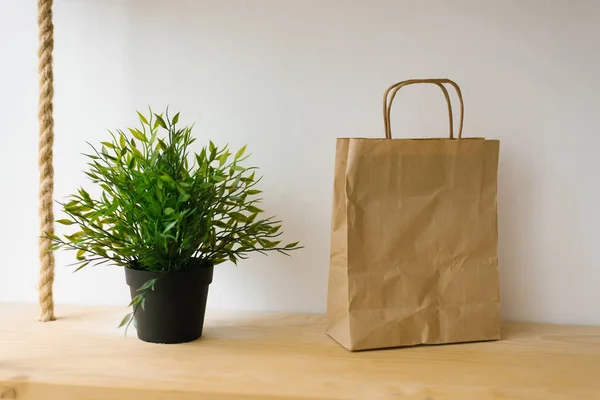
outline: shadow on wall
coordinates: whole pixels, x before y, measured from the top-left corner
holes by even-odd
[[[499,246],[500,301],[503,320],[517,321],[527,319],[527,315],[535,315],[535,310],[541,307],[538,298],[536,284],[537,278],[533,266],[536,261],[536,228],[530,224],[533,215],[537,210],[533,201],[536,197],[536,186],[534,180],[533,162],[527,162],[534,156],[530,154],[528,158],[524,158],[507,143],[501,142],[498,191]]]

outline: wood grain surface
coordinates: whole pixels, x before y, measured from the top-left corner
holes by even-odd
[[[57,309],[57,321],[46,323],[37,322],[37,309],[34,305],[0,304],[0,399],[39,400],[78,400],[307,399],[356,399],[459,400],[512,399],[543,400],[566,399],[600,399],[600,327],[585,327],[518,323],[504,324],[502,341],[436,346],[429,346],[351,353],[341,347],[324,333],[324,316],[318,315],[267,313],[215,312],[208,314],[203,338],[193,343],[177,345],[156,345],[139,341],[132,330],[126,338],[116,327],[127,310],[123,308],[62,306]]]

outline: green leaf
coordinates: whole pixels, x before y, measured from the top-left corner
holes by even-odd
[[[80,249],[77,251],[76,258],[79,260],[83,260],[85,259],[84,254],[85,254],[85,250],[84,249]]]
[[[242,222],[246,222],[247,221],[247,217],[242,214],[238,212],[230,212],[229,215],[234,221]]]
[[[133,154],[140,159],[144,159],[144,157],[142,153],[135,147],[131,148],[133,149]]]
[[[99,178],[98,176],[90,172],[87,172],[86,170],[85,174],[90,178],[93,180],[98,180]]]
[[[94,237],[96,234],[96,232],[92,229],[85,226],[81,226],[81,228],[84,233],[85,234],[91,237]]]
[[[83,188],[80,188],[78,191],[83,199],[88,203],[92,202],[91,197]]]
[[[187,196],[187,193],[185,189],[180,185],[178,184],[176,187],[176,188],[180,194],[185,196],[186,194]]]
[[[168,182],[170,183],[174,182],[172,178],[170,178],[172,177],[166,174],[164,174],[160,176],[160,179],[164,181],[164,182]]]
[[[78,266],[73,272],[74,273],[80,270],[89,264],[90,264],[90,261],[86,261],[88,262],[85,262]]]
[[[68,209],[66,208],[77,206],[78,202],[78,200],[74,199],[76,200],[72,200],[65,204],[65,209]],[[75,196],[73,195],[69,196],[71,197],[71,198]]]
[[[73,221],[68,219],[60,219],[55,221],[58,223],[64,225],[72,225],[77,223]]]
[[[165,129],[169,129],[168,128],[165,122],[161,116],[157,114],[154,114],[156,118],[156,123],[157,121],[158,125]]]
[[[262,193],[262,191],[260,190],[252,189],[245,192],[248,193],[246,194],[253,196],[251,195],[256,195]]]
[[[160,278],[156,278],[146,281],[138,290],[138,291],[153,290],[157,281]]]
[[[145,135],[140,131],[136,129],[130,128],[128,128],[131,134],[137,139],[141,141],[146,142],[148,141]]]
[[[289,249],[294,248],[298,246],[299,242],[288,243],[284,248],[287,249]]]
[[[138,111],[136,111],[140,120],[143,124],[149,125],[149,123],[145,116]]]
[[[228,158],[229,158],[230,154],[227,152],[223,154],[219,157],[219,166],[221,167],[226,163]]]
[[[180,113],[178,112],[172,119],[172,125],[174,125],[178,122]]]
[[[129,306],[135,306],[135,305],[140,303],[142,299],[143,296],[141,294],[137,294],[139,295],[134,296],[131,301],[130,300]]]
[[[199,165],[203,163],[206,159],[206,149],[204,148],[203,147],[200,153],[196,155],[196,158]]]
[[[102,257],[108,257],[107,252],[103,249],[99,247],[95,246],[94,249],[95,252]]]
[[[163,236],[164,235],[170,231],[178,222],[179,221],[175,220],[171,222],[165,227],[165,228],[163,232]]]
[[[71,235],[65,235],[65,236],[68,240],[73,242],[85,237],[85,233],[82,231],[78,231]]]
[[[162,139],[158,139],[157,141],[156,150],[160,150],[165,151],[167,149],[167,145],[166,144]]]
[[[265,211],[257,207],[251,205],[247,207],[247,210],[252,213],[260,213]]]
[[[219,228],[228,228],[228,225],[223,222],[219,220],[214,220],[213,223],[213,225]]]
[[[239,159],[245,152],[247,146],[245,145],[237,151],[235,155],[235,160]]]
[[[109,142],[104,141],[100,143],[107,148],[113,149],[115,148],[113,144]]]
[[[54,234],[49,232],[44,232],[47,237],[56,241],[60,241],[60,238]]]
[[[123,318],[118,327],[119,328],[124,327],[122,326],[128,325],[130,324],[133,318],[133,313],[129,313]]]
[[[188,201],[191,197],[189,194],[185,194],[184,193],[180,194],[179,198],[178,198],[180,202],[184,203]]]
[[[169,207],[168,207],[164,210],[164,214],[167,215],[171,215],[174,211],[174,209]]]

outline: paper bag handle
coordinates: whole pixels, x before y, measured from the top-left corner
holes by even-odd
[[[391,139],[391,129],[390,116],[392,103],[397,93],[402,87],[413,84],[422,83],[427,83],[434,84],[441,89],[448,105],[449,123],[449,136],[452,140],[454,138],[453,117],[451,101],[447,90],[443,84],[450,84],[456,90],[460,105],[461,108],[458,135],[457,134],[459,140],[462,136],[462,132],[464,116],[464,105],[461,91],[458,85],[450,79],[441,78],[439,79],[417,79],[402,81],[391,86],[385,91],[384,96],[383,110],[385,130],[385,135],[387,139]],[[388,100],[388,94],[390,98]]]
[[[453,115],[451,101],[447,90],[443,84],[437,79],[416,79],[414,80],[408,80],[397,83],[388,88],[384,94],[384,109],[383,111],[384,115],[385,133],[387,139],[391,139],[391,125],[390,121],[391,107],[393,101],[399,89],[400,89],[404,86],[417,83],[431,83],[436,85],[442,90],[448,106],[449,124],[449,137],[453,139]],[[391,91],[391,98],[388,97]]]

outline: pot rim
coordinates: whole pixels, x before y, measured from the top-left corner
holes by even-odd
[[[172,273],[183,272],[192,270],[197,269],[209,269],[214,268],[214,264],[206,262],[204,263],[192,263],[193,266],[188,268],[177,270],[157,271],[153,270],[133,268],[128,264],[124,266],[127,270],[133,271],[161,274],[167,274]],[[192,258],[192,260],[198,260],[198,258]]]
[[[211,265],[206,267],[201,267],[189,268],[184,270],[168,271],[156,271],[140,270],[126,267],[124,271],[127,285],[141,287],[148,279],[158,279],[157,284],[161,286],[167,281],[171,282],[175,281],[198,280],[208,285],[213,282],[214,266]]]

